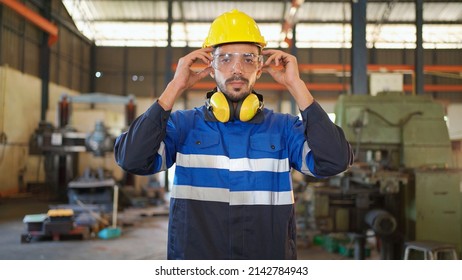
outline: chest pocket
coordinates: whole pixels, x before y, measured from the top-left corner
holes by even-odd
[[[271,205],[280,204],[279,195],[275,194],[273,196],[272,192],[291,191],[290,180],[290,170],[287,155],[287,150],[285,147],[286,140],[282,137],[282,134],[276,134],[262,133],[250,136],[250,157],[254,159],[262,159],[256,161],[256,169],[264,172],[251,172],[252,179],[255,183],[254,188],[258,190],[271,191],[261,194],[268,196],[265,201]]]
[[[209,133],[211,132],[206,133],[197,131],[191,131],[186,138],[182,146],[182,151],[187,153],[191,153],[208,150],[214,150],[217,148],[220,141],[219,135],[215,133]]]
[[[259,154],[264,155],[278,153],[284,149],[285,142],[281,134],[276,134],[260,133],[250,137],[250,145],[252,150]]]

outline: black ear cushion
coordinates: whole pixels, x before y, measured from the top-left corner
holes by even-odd
[[[236,108],[233,115],[235,119],[240,120],[240,116],[239,118],[241,109],[242,108],[243,100],[241,100],[237,103]]]
[[[235,110],[233,105],[232,102],[231,102],[227,99],[228,102],[227,103],[229,108],[230,116],[229,121],[233,120],[235,116]]]

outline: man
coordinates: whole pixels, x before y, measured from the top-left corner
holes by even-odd
[[[254,20],[240,11],[233,10],[215,18],[203,48],[192,52],[180,59],[174,77],[156,102],[143,114],[134,121],[129,130],[118,137],[115,146],[116,161],[123,169],[134,174],[147,175],[167,169],[176,163],[175,176],[171,195],[169,224],[168,259],[296,259],[296,221],[294,215],[294,199],[291,182],[291,168],[315,177],[329,177],[345,171],[352,162],[352,153],[341,129],[334,125],[310,93],[299,75],[297,62],[295,57],[279,50],[263,50],[266,44]],[[303,122],[294,116],[274,112],[263,107],[263,97],[252,90],[262,72],[267,72],[279,83],[285,86],[295,100],[301,112]],[[190,110],[170,111],[180,94],[208,75],[215,79],[217,88],[207,94],[207,101],[204,106]],[[197,73],[190,69],[195,61],[202,61],[209,66]],[[263,55],[268,58],[263,62]]]

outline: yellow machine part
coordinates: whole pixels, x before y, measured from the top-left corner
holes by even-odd
[[[50,209],[49,211],[48,209],[47,215],[50,217],[66,217],[72,216],[74,215],[74,211],[71,209]]]

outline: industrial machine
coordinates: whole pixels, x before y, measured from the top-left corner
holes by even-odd
[[[125,125],[128,126],[134,120],[136,107],[133,96],[113,96],[96,93],[74,96],[62,95],[58,104],[58,127],[54,127],[51,123],[41,121],[30,141],[30,154],[41,155],[44,163],[45,177],[45,185],[49,187],[48,191],[51,195],[52,200],[63,201],[67,200],[68,204],[51,205],[47,214],[40,214],[26,215],[23,221],[26,225],[26,231],[21,236],[21,242],[27,243],[34,239],[52,238],[56,240],[64,236],[72,236],[85,237],[109,224],[107,213],[117,211],[117,201],[113,198],[114,190],[117,184],[111,173],[101,168],[94,170],[87,168],[82,176],[77,176],[78,157],[80,152],[90,152],[96,157],[102,157],[108,152],[112,152],[116,136],[110,134],[102,121],[96,121],[94,130],[90,132],[79,132],[70,125],[72,104],[79,103],[96,104],[100,103],[119,104],[125,105],[126,121]],[[130,174],[126,174],[126,178],[133,178]]]
[[[46,240],[50,239],[58,241],[63,237],[85,239],[90,235],[90,230],[88,227],[77,225],[74,220],[75,217],[73,209],[51,209],[45,214],[38,214],[26,215],[23,220],[26,230],[21,236],[21,243],[28,243],[34,240]]]
[[[71,181],[78,180],[78,152],[91,152],[94,156],[99,157],[104,156],[105,153],[113,150],[114,141],[116,136],[110,135],[102,121],[96,121],[94,131],[90,132],[79,132],[68,124],[71,118],[72,106],[75,103],[98,104],[102,103],[115,104],[121,104],[125,105],[126,123],[127,128],[135,118],[136,108],[134,96],[115,96],[98,93],[90,93],[76,96],[70,96],[63,94],[60,99],[58,105],[58,127],[55,127],[50,123],[42,121],[31,138],[30,143],[30,154],[43,155],[44,161],[46,186],[50,186],[51,190],[58,200],[65,200],[68,196],[68,186]],[[103,178],[100,175],[103,187],[107,187],[107,176]],[[76,188],[71,183],[71,191]],[[128,174],[127,177],[129,181],[132,176]],[[92,181],[93,187],[96,183]],[[110,188],[115,184],[111,183]]]
[[[364,259],[364,247],[367,234],[372,231],[376,238],[382,259],[403,259],[405,242],[416,241],[444,242],[454,245],[460,259],[462,248],[462,171],[452,167],[451,145],[442,107],[428,96],[414,96],[391,92],[378,94],[377,96],[341,95],[335,107],[336,124],[342,127],[355,152],[355,163],[347,172],[313,187],[313,212],[316,228],[325,233],[349,233],[354,239],[354,258]]]

